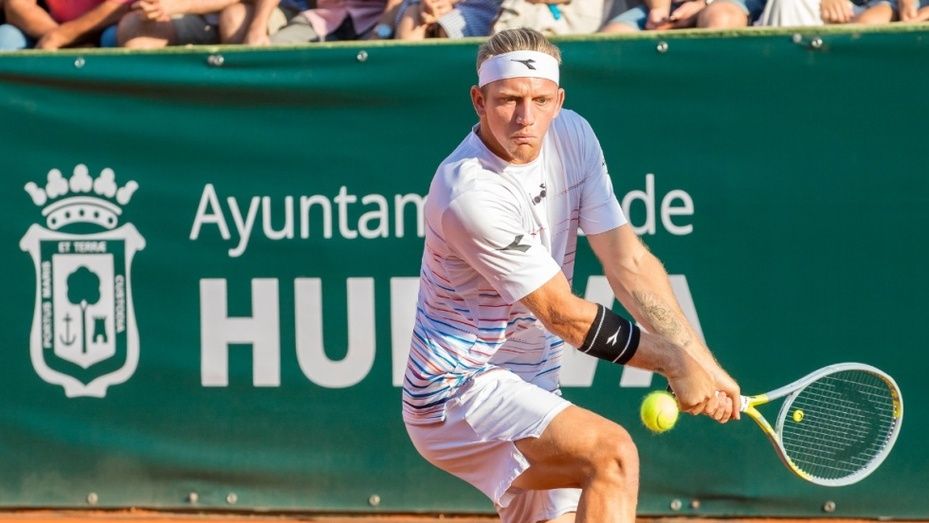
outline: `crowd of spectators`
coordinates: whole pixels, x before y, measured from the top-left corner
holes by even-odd
[[[513,27],[531,27],[549,35],[629,32],[697,27],[723,29],[753,26],[802,26],[851,23],[880,24],[894,21],[913,22],[929,20],[929,0],[0,0],[2,15],[0,30],[0,51],[88,46],[143,48],[157,48],[171,45],[212,44],[283,45],[337,40],[455,38],[487,35]]]

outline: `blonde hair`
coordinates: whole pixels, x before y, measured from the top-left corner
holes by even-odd
[[[561,54],[559,48],[553,44],[541,33],[535,30],[526,28],[504,30],[496,34],[479,47],[476,64],[478,71],[482,63],[493,56],[516,51],[535,51],[548,54],[555,58],[560,66],[561,62]]]

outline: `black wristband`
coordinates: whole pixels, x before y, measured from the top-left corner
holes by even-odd
[[[598,305],[597,315],[586,336],[583,345],[577,349],[585,353],[610,362],[620,364],[625,364],[631,359],[637,350],[640,338],[640,329],[632,322],[614,313],[602,305]]]

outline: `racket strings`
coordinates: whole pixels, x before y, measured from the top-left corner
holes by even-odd
[[[782,443],[787,454],[799,468],[810,475],[826,479],[843,478],[866,469],[887,445],[896,423],[894,396],[890,388],[881,378],[862,370],[849,370],[828,375],[812,383],[797,393],[792,402],[784,406],[787,411],[781,433]]]

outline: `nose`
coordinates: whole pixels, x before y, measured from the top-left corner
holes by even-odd
[[[517,124],[524,127],[528,127],[534,124],[535,116],[535,108],[533,104],[532,99],[527,97],[527,98],[520,100],[517,106],[515,114]]]

